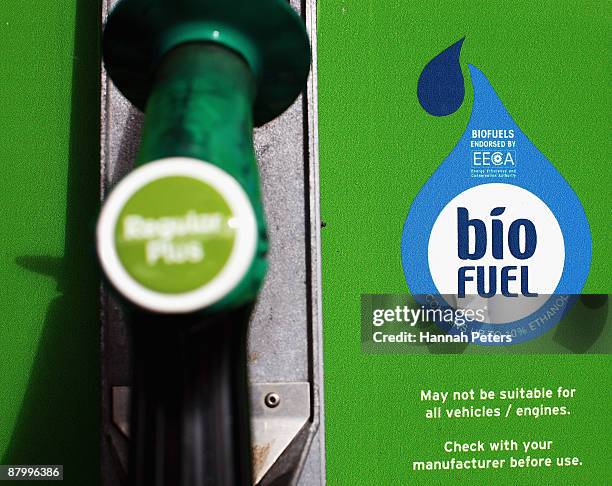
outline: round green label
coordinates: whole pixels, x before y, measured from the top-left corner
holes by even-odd
[[[170,176],[155,180],[138,189],[127,201],[120,212],[115,228],[115,244],[118,257],[128,274],[135,280],[148,289],[162,293],[173,294],[185,293],[199,289],[209,283],[219,275],[226,265],[232,253],[236,237],[235,220],[231,209],[223,196],[212,186],[201,180],[185,176]]]

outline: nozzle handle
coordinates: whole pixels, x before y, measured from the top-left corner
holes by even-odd
[[[146,314],[136,311],[132,317],[134,356],[131,429],[130,484],[136,486],[248,486],[252,485],[249,402],[247,381],[246,346],[247,321],[251,310],[248,306],[214,316],[214,321],[200,316],[180,317]]]

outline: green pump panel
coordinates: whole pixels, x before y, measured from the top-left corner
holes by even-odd
[[[187,0],[1,1],[0,8],[0,205],[2,218],[0,274],[0,481],[11,466],[58,467],[67,486],[208,485],[314,486],[436,484],[609,484],[612,327],[610,323],[610,16],[610,2],[506,1]]]

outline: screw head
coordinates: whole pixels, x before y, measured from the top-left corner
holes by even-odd
[[[267,407],[271,408],[275,408],[279,405],[281,400],[279,394],[273,392],[268,394],[264,397],[264,402]]]

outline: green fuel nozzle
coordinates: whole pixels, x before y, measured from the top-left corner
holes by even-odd
[[[253,126],[267,123],[289,107],[305,86],[310,66],[309,43],[303,22],[283,0],[189,0],[123,0],[109,15],[104,34],[104,60],[109,76],[127,99],[145,112],[143,135],[135,169],[115,187],[103,207],[98,227],[98,252],[108,280],[127,301],[149,311],[169,314],[199,311],[213,312],[253,302],[265,276],[267,243],[252,136]]]
[[[251,485],[246,339],[249,316],[266,272],[267,240],[253,142],[253,127],[269,122],[289,107],[304,89],[310,67],[310,47],[304,24],[285,0],[121,0],[109,16],[104,30],[103,55],[108,75],[126,98],[145,113],[141,144],[134,169],[115,186],[104,202],[97,226],[98,255],[107,280],[128,305],[133,345],[133,382],[131,431],[130,482],[135,485]]]

